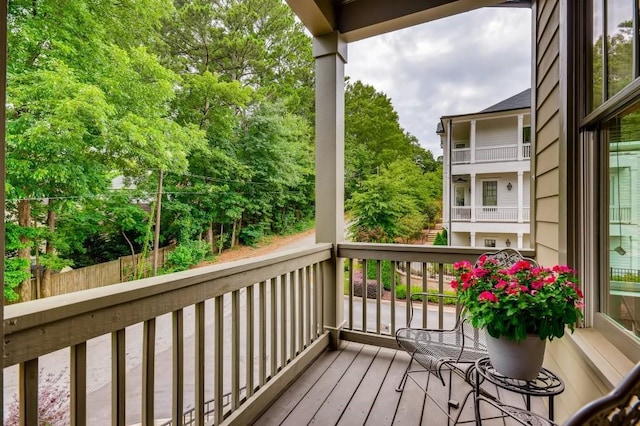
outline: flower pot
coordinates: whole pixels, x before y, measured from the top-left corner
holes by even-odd
[[[510,378],[522,380],[532,380],[536,378],[541,369],[544,357],[546,341],[541,339],[535,335],[530,335],[524,340],[519,342],[515,342],[502,337],[495,338],[487,334],[487,346],[489,357],[494,368],[501,374]]]

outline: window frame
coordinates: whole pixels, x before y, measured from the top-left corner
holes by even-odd
[[[498,180],[492,179],[494,180],[483,180],[482,183],[482,206],[485,207],[497,207],[498,205]],[[487,199],[488,187],[487,189],[488,184],[494,184],[495,186],[495,204],[487,204]]]
[[[634,80],[617,93],[604,100],[597,108],[591,110],[592,94],[589,88],[593,73],[590,64],[592,60],[592,2],[588,1],[570,8],[568,14],[575,19],[571,30],[573,50],[569,47],[568,63],[563,73],[566,84],[566,89],[577,102],[564,105],[564,119],[567,125],[565,160],[574,156],[574,160],[560,166],[566,168],[567,184],[566,204],[568,213],[566,225],[567,239],[565,250],[567,262],[577,267],[585,292],[585,326],[591,326],[598,330],[619,350],[634,362],[640,361],[640,340],[605,313],[608,302],[608,286],[600,283],[609,282],[609,198],[610,188],[609,145],[608,134],[603,128],[611,119],[636,105],[640,105],[640,70],[637,64],[640,59],[638,54],[634,68]],[[638,2],[634,1],[634,28],[638,28]],[[634,41],[634,51],[638,52],[640,36],[636,31]]]

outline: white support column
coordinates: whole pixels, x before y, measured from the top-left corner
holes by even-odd
[[[518,171],[517,173],[518,181],[517,185],[518,207],[517,215],[518,219],[518,223],[523,223],[523,217],[524,195],[524,188],[523,171]]]
[[[517,234],[517,247],[518,249],[522,249],[523,247],[523,233],[519,232]]]
[[[471,196],[471,222],[476,222],[476,176],[474,172],[472,175],[471,173],[471,180],[470,185],[471,193],[470,198]]]
[[[476,134],[476,122],[477,121],[473,120],[470,123],[470,163],[473,164],[475,163],[475,156]]]
[[[523,125],[524,117],[521,113],[517,118],[518,122],[517,131],[518,131],[517,140],[517,160],[522,162],[523,158]]]
[[[475,232],[471,232],[470,235],[470,247],[472,247],[472,248],[476,246],[476,234]]]
[[[331,332],[331,347],[335,349],[339,348],[339,333],[344,323],[343,282],[343,260],[337,258],[337,243],[344,240],[344,66],[347,60],[347,45],[338,32],[333,32],[313,39],[313,52],[315,59],[316,83],[315,91],[316,99],[316,243],[334,243],[333,262],[324,269],[324,327]]]

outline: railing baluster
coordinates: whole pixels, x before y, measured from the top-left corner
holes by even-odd
[[[320,302],[319,307],[320,323],[319,321],[320,329],[320,333],[324,333],[324,296],[323,298],[324,290],[324,285],[325,285],[323,268],[321,263],[317,263],[317,269],[319,282],[321,283],[319,290],[319,298]]]
[[[266,310],[266,281],[262,281],[259,286],[259,327],[258,350],[259,351],[258,380],[261,389],[266,384],[266,317],[267,319]]]
[[[362,302],[362,331],[367,333],[367,274],[368,264],[367,259],[363,259],[363,270],[361,286]]]
[[[29,426],[38,424],[38,376],[39,374],[38,359],[36,358],[19,364],[19,389],[20,395],[19,399],[20,425],[24,425]]]
[[[232,292],[231,317],[232,336],[231,347],[231,406],[233,412],[239,407],[239,394],[240,390],[239,379],[240,347],[240,329],[239,324],[240,320],[239,291],[237,290]]]
[[[408,323],[411,316],[412,301],[411,296],[411,262],[407,261],[406,260],[405,265],[406,281],[405,279],[406,287],[406,322]]]
[[[314,339],[311,332],[312,326],[312,319],[311,302],[312,298],[311,277],[311,267],[307,265],[304,269],[305,273],[305,306],[306,318],[305,322],[306,328],[306,338],[305,347],[309,346]]]
[[[353,297],[354,284],[353,279],[353,272],[354,262],[352,258],[348,259],[349,264],[348,287],[348,304],[349,314],[348,312],[349,318],[349,329],[354,330],[354,323],[353,312],[354,308]]]
[[[320,267],[318,262],[312,266],[313,270],[314,284],[315,297],[314,304],[314,334],[316,338],[321,334],[322,325],[321,314],[322,289],[319,272]]]
[[[82,342],[70,348],[71,356],[71,366],[70,401],[71,405],[70,420],[72,426],[78,426],[86,424],[86,342]]]
[[[423,294],[422,305],[422,324],[423,328],[427,328],[428,306],[428,296]],[[422,266],[422,290],[424,293],[428,293],[428,278],[427,263],[423,261]]]
[[[205,326],[205,302],[200,302],[195,305],[195,393],[195,422],[196,426],[205,426],[204,406],[205,402]]]
[[[390,320],[391,324],[390,329],[390,334],[394,337],[396,330],[396,283],[397,263],[395,260],[391,262],[391,294],[390,313],[391,317]]]
[[[286,315],[286,282],[287,274],[282,274],[280,277],[280,342],[280,354],[281,358],[280,369],[285,367],[287,363],[287,354],[286,350],[287,346],[287,338]]]
[[[296,314],[295,316],[296,308],[295,290],[296,286],[296,276],[295,271],[291,271],[288,275],[289,275],[289,304],[290,302],[289,309],[290,339],[291,341],[290,348],[290,362],[294,359],[296,355],[297,343],[297,333]]]
[[[273,277],[270,281],[270,298],[271,302],[270,315],[271,335],[270,337],[271,359],[270,377],[274,377],[277,371],[277,360],[278,338],[277,315],[277,279]]]
[[[381,295],[382,291],[381,278],[381,261],[377,259],[376,270],[376,334],[381,334]]]
[[[302,352],[305,346],[304,337],[305,324],[304,323],[304,306],[305,308],[304,299],[304,270],[299,268],[297,272],[298,277],[297,288],[298,298],[297,309],[298,345],[298,354]]]
[[[245,360],[246,368],[246,394],[247,398],[253,395],[254,391],[254,313],[254,286],[248,286],[246,290],[246,362]]]
[[[224,337],[224,296],[217,296],[215,299],[215,311],[214,334],[214,419],[215,425],[220,425],[223,420],[223,389],[224,353],[223,349]]]
[[[125,413],[126,391],[125,383],[126,371],[126,338],[125,329],[121,329],[112,333],[112,422],[114,426],[125,426]]]
[[[443,329],[444,313],[444,301],[443,297],[439,297],[438,308],[438,328]],[[439,276],[438,287],[438,293],[443,295],[444,291],[444,265],[441,263],[439,263],[438,272]]]
[[[184,382],[184,345],[183,309],[172,312],[172,325],[173,353],[172,366],[173,384],[172,389],[173,407],[172,411],[173,425],[178,426],[182,426],[183,422],[184,394],[183,396]]]
[[[154,402],[155,380],[155,344],[156,318],[144,321],[143,330],[143,349],[142,372],[142,426],[153,426],[154,422]]]

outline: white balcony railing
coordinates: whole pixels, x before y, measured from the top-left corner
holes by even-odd
[[[481,207],[476,207],[476,221],[501,222],[517,222],[518,216],[518,207],[494,207],[485,206]]]
[[[509,161],[513,161],[517,160],[517,145],[507,145],[503,146],[499,146],[483,148],[476,148],[475,162],[490,162]]]
[[[609,219],[611,223],[631,223],[631,207],[626,207],[610,206],[610,214]]]
[[[523,219],[524,222],[529,222],[530,220],[530,207],[523,207],[522,211]]]
[[[471,160],[471,152],[470,148],[464,148],[460,149],[453,149],[452,152],[452,164],[469,164]]]
[[[503,145],[499,146],[476,148],[475,153],[475,162],[479,163],[492,162],[514,161],[518,160],[518,145]],[[471,164],[471,148],[459,148],[457,149],[452,149],[451,155],[452,157],[452,164]],[[522,159],[527,160],[531,159],[531,144],[522,144]]]
[[[453,222],[454,221],[469,221],[471,218],[471,207],[452,207],[451,212]]]

